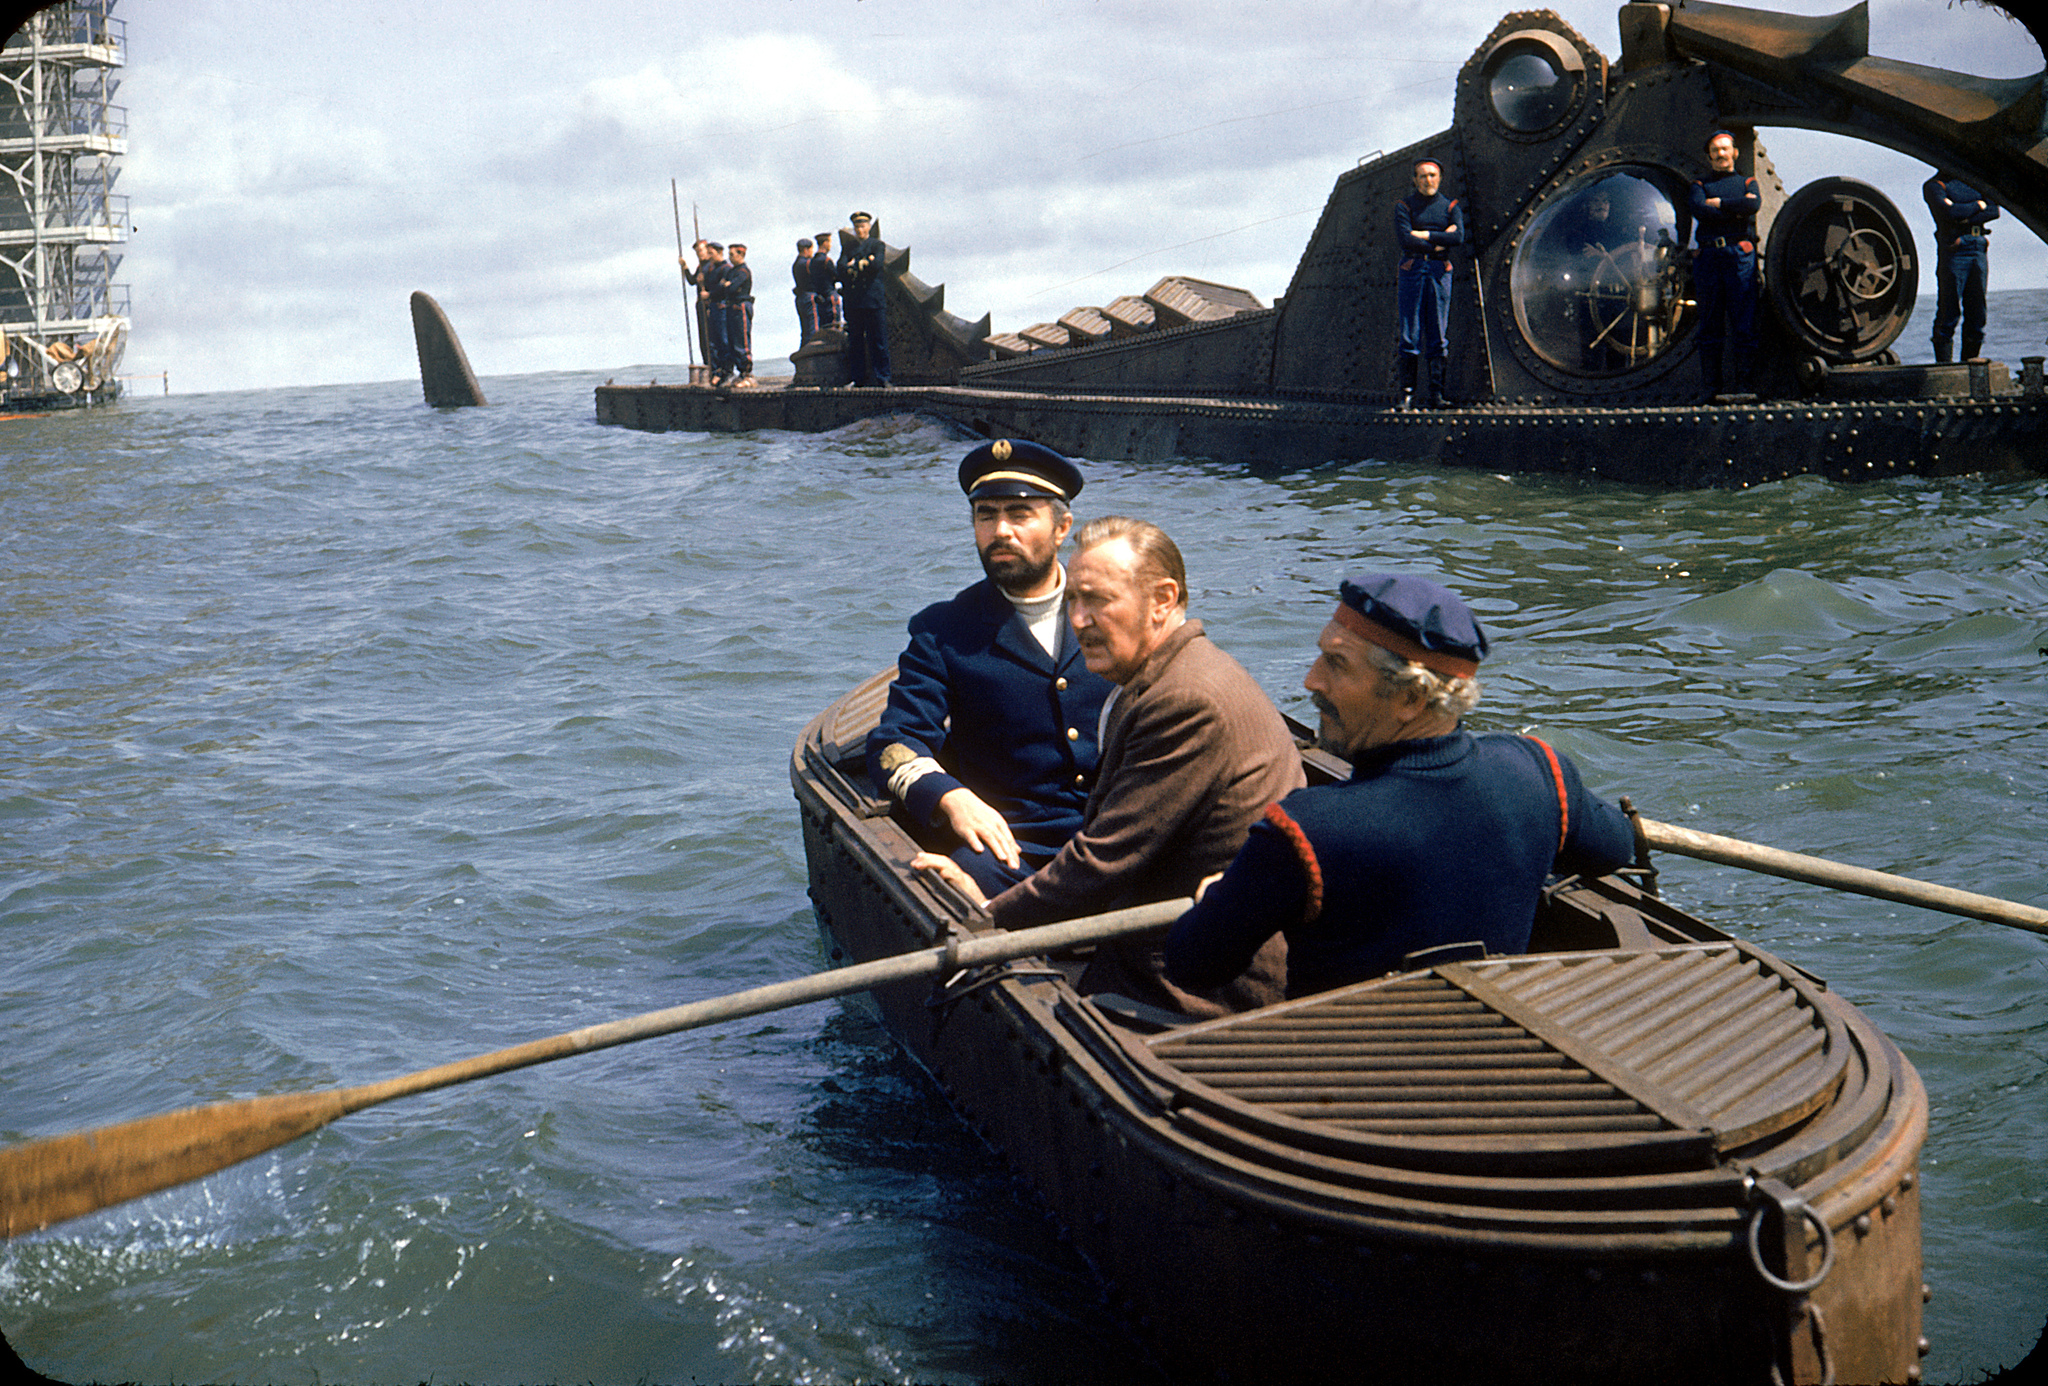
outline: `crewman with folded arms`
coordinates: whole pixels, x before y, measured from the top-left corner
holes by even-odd
[[[1935,362],[1951,363],[1954,331],[1960,319],[1962,334],[1962,360],[1975,359],[1982,351],[1986,321],[1989,223],[2002,215],[1993,197],[1943,170],[1923,184],[1923,196],[1934,219],[1937,254],[1938,303],[1931,334]]]
[[[1395,228],[1398,256],[1399,364],[1404,398],[1428,409],[1443,406],[1451,284],[1450,251],[1465,241],[1464,214],[1459,202],[1441,192],[1441,167],[1434,159],[1421,159],[1413,166],[1413,190],[1395,205]]]
[[[1724,130],[1713,133],[1706,145],[1710,174],[1692,182],[1688,202],[1695,222],[1695,249],[1692,272],[1699,310],[1699,349],[1705,395],[1710,399],[1724,392],[1724,349],[1731,345],[1735,363],[1733,395],[1751,394],[1757,347],[1756,317],[1758,296],[1756,216],[1762,203],[1755,178],[1737,171],[1738,152],[1734,134]]]

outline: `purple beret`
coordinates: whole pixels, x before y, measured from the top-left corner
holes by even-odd
[[[1432,580],[1406,575],[1378,574],[1346,578],[1340,585],[1341,604],[1335,618],[1355,634],[1425,667],[1453,677],[1472,677],[1488,650],[1488,640],[1472,612],[1456,594]]]

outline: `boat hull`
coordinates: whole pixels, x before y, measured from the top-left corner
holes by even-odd
[[[1172,1054],[1232,1036],[1242,1017],[1141,1039],[1074,991],[1063,968],[1043,961],[957,979],[947,989],[909,983],[876,993],[884,1024],[1046,1206],[1175,1379],[1339,1379],[1371,1374],[1479,1381],[1728,1381],[1917,1380],[1921,1299],[1917,1157],[1926,1130],[1926,1097],[1909,1063],[1847,1003],[1817,987],[1798,985],[1827,1031],[1855,1056],[1834,1091],[1777,1146],[1658,1165],[1696,1136],[1682,1131],[1613,1139],[1621,1164],[1588,1177],[1570,1134],[1503,1142],[1484,1136],[1450,1141],[1444,1162],[1409,1158],[1403,1136],[1355,1136],[1254,1105],[1187,1073],[1195,1062]],[[879,680],[814,721],[792,764],[817,912],[837,959],[857,961],[932,945],[979,916],[905,869],[916,844],[854,781],[859,728],[878,703]],[[1639,900],[1652,931],[1637,929],[1635,961],[1689,968],[1710,953],[1743,973],[1774,960],[1612,883],[1593,902],[1558,909],[1551,937],[1609,928]],[[1407,989],[1462,985],[1492,996],[1506,961],[1367,986],[1351,1004],[1413,1010]],[[1772,1288],[1752,1258],[1751,1237],[1782,1281],[1811,1277],[1825,1251],[1817,1220],[1833,1237],[1825,1277],[1810,1295]],[[1328,1002],[1315,997],[1253,1014],[1262,1027],[1326,1025]],[[1813,1210],[1781,1222],[1756,1201],[1762,1183]],[[1605,964],[1622,952],[1577,953]]]

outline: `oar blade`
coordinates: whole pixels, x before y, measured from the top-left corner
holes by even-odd
[[[349,1090],[327,1090],[185,1109],[98,1129],[24,1143],[0,1151],[0,1236],[12,1237],[200,1178],[306,1135],[354,1109]]]
[[[344,1115],[379,1103],[601,1049],[868,989],[1159,927],[1180,916],[1193,902],[1175,899],[1022,931],[964,936],[948,947],[927,948],[593,1026],[369,1084],[314,1093],[287,1094],[194,1108],[0,1149],[0,1237],[12,1237],[208,1175],[302,1136]]]

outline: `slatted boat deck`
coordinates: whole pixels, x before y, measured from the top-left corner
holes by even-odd
[[[1633,1167],[1710,1168],[1722,1154],[1798,1125],[1840,1092],[1851,1056],[1839,1019],[1822,1009],[1812,983],[1769,957],[1730,942],[1625,954],[1559,955],[1444,965],[1432,973],[1374,983],[1148,1038],[1147,1046],[1185,1102],[1247,1126],[1325,1145],[1337,1142],[1390,1163],[1511,1165],[1560,1173],[1575,1167],[1612,1171],[1618,1157]]]

